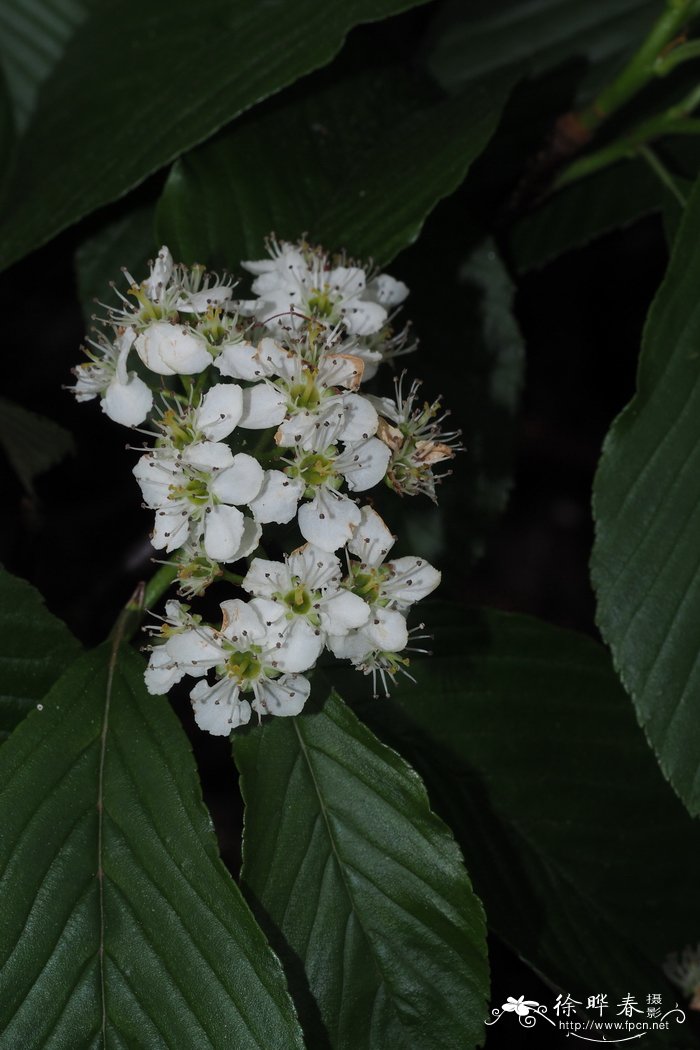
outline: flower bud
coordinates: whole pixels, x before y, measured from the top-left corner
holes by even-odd
[[[212,358],[203,339],[186,326],[163,321],[159,321],[151,324],[138,336],[134,344],[139,357],[150,370],[161,375],[189,375],[201,372],[212,362]]]

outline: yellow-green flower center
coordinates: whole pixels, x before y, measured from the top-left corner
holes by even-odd
[[[234,651],[229,654],[225,666],[226,674],[240,683],[243,684],[256,680],[260,675],[262,668],[255,651],[259,647],[252,647],[251,651],[244,652]]]
[[[333,314],[335,304],[329,293],[328,285],[324,285],[323,288],[314,288],[307,301],[309,310],[317,316],[328,318]]]

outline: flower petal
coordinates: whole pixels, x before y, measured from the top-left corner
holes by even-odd
[[[286,606],[281,602],[276,601],[263,597],[254,597],[248,605],[254,608],[265,628],[269,628],[277,624],[280,620],[286,616]],[[285,624],[279,624],[277,629],[285,627]]]
[[[273,715],[282,716],[294,716],[300,713],[310,693],[310,684],[307,679],[298,674],[287,674],[276,680],[263,680],[258,687],[260,698],[267,712]]]
[[[239,686],[226,678],[212,686],[203,681],[198,683],[190,693],[195,721],[200,728],[216,736],[228,736],[233,729],[250,721],[251,709],[249,702],[241,699]]]
[[[198,677],[205,674],[223,660],[222,650],[213,630],[208,627],[195,627],[172,635],[167,641],[163,647],[167,654],[181,666],[185,668],[187,674]]]
[[[383,608],[374,608],[366,625],[360,629],[371,642],[373,647],[381,651],[396,652],[403,650],[408,643],[408,633],[404,616],[399,611]]]
[[[199,441],[187,446],[182,453],[182,461],[204,471],[223,470],[233,464],[233,454],[228,446],[222,442],[204,441]]]
[[[154,509],[165,506],[169,503],[170,486],[174,484],[176,478],[180,472],[175,460],[151,453],[147,453],[138,460],[132,470],[141,489],[144,500],[149,508]]]
[[[372,404],[366,397],[356,394],[345,394],[342,400],[344,419],[343,425],[338,437],[345,442],[358,442],[369,438],[375,435],[378,427],[379,419],[376,410]]]
[[[351,491],[362,491],[373,487],[381,481],[385,476],[391,453],[390,448],[377,438],[370,438],[368,441],[347,445],[342,455],[336,459],[335,464],[336,469],[345,476],[348,487]]]
[[[136,426],[145,420],[153,404],[153,396],[151,388],[132,372],[125,383],[118,382],[116,378],[108,385],[101,403],[102,411],[114,421],[127,426]]]
[[[281,633],[275,644],[275,648],[270,650],[270,663],[275,667],[286,672],[299,672],[307,670],[313,666],[318,658],[323,648],[325,637],[321,630],[312,626],[304,616],[295,616]]]
[[[164,646],[159,645],[151,652],[149,662],[144,674],[144,679],[148,693],[155,695],[164,695],[187,674],[186,669],[180,666],[167,651]]]
[[[157,549],[164,549],[169,553],[177,549],[185,543],[188,537],[190,520],[188,515],[178,510],[169,511],[161,509],[156,512],[154,527],[151,537],[151,543]]]
[[[382,563],[396,540],[379,514],[370,507],[363,507],[361,522],[348,545],[348,550],[355,555],[365,564],[371,566],[376,566]]]
[[[218,562],[227,562],[233,560],[238,551],[244,530],[244,516],[237,508],[224,505],[213,506],[205,516],[204,535],[204,547],[207,557]]]
[[[232,560],[234,561],[245,558],[257,548],[262,534],[262,528],[250,517],[244,515],[244,524],[243,533],[236,556]]]
[[[298,522],[300,530],[306,540],[323,550],[332,552],[338,549],[350,540],[356,526],[360,524],[361,514],[359,507],[349,498],[326,489],[321,489],[312,501],[301,506],[298,513]]]
[[[350,390],[357,390],[363,377],[364,363],[361,358],[356,355],[330,352],[322,355],[318,368],[318,384],[324,387],[344,387]]]
[[[223,376],[250,381],[255,381],[263,378],[263,372],[258,358],[257,347],[251,343],[244,341],[237,341],[222,345],[220,352],[214,363],[216,367]]]
[[[270,597],[277,592],[288,592],[292,587],[290,571],[285,563],[254,557],[241,585],[248,592],[260,597]]]
[[[290,479],[285,473],[275,470],[267,470],[261,488],[257,496],[248,503],[256,521],[264,524],[273,522],[283,524],[288,522],[295,516],[299,500],[304,492],[305,485],[302,479]]]
[[[308,543],[292,553],[288,560],[290,574],[297,577],[309,590],[324,590],[330,587],[335,592],[342,577],[342,569],[340,561],[336,555]]]
[[[327,633],[335,635],[345,635],[352,629],[360,627],[368,621],[371,612],[370,607],[363,599],[347,590],[342,589],[322,602],[318,611],[322,627]]]
[[[405,283],[394,278],[388,274],[382,273],[373,278],[367,285],[367,294],[371,296],[384,306],[390,308],[398,305],[406,299],[409,293],[409,289]]]
[[[327,646],[337,659],[347,659],[354,663],[360,662],[374,647],[372,643],[362,631],[354,631],[344,635],[328,635],[326,642]]]
[[[205,341],[185,326],[158,320],[147,327],[135,340],[135,348],[143,363],[152,371],[162,375],[182,374],[187,375],[199,373],[211,363],[212,359]]]
[[[272,385],[262,382],[243,391],[243,399],[242,412],[238,426],[249,429],[266,429],[282,422],[286,413],[286,397]]]
[[[344,431],[346,420],[343,403],[340,397],[331,397],[324,401],[313,411],[303,410],[294,414],[280,425],[275,435],[276,444],[281,447],[290,447],[297,446],[307,450],[322,449],[336,442]]]
[[[277,376],[291,380],[295,378],[300,370],[300,358],[283,347],[275,340],[269,337],[265,337],[260,342],[258,349],[258,358],[266,376]]]
[[[239,420],[242,412],[242,390],[236,383],[216,384],[205,395],[200,406],[195,413],[195,427],[209,440],[217,442],[226,437],[232,432]]]
[[[210,486],[211,492],[224,503],[236,505],[245,505],[258,495],[264,479],[264,472],[258,461],[246,453],[239,453],[234,456],[231,465],[216,475]]]
[[[423,559],[410,556],[399,558],[387,564],[392,571],[392,575],[383,588],[384,594],[407,605],[412,604],[424,598],[437,588],[441,580],[441,573]]]
[[[241,599],[230,599],[221,603],[222,621],[221,633],[230,641],[234,642],[243,652],[252,644],[257,644],[266,638],[266,630],[256,606],[251,602],[246,602]]]
[[[351,335],[366,336],[378,332],[383,326],[387,319],[387,310],[381,305],[367,300],[353,299],[341,311],[346,328]]]

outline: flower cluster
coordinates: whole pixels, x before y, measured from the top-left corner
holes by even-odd
[[[186,675],[200,679],[190,693],[199,726],[221,735],[257,714],[295,715],[309,695],[308,673],[325,649],[386,685],[398,672],[409,673],[407,610],[439,584],[440,574],[420,557],[386,560],[395,539],[378,514],[357,497],[383,482],[399,494],[435,496],[434,465],[452,457],[459,446],[457,432],[443,432],[440,402],[420,404],[416,382],[404,397],[401,379],[395,382],[395,398],[369,396],[361,388],[383,362],[412,349],[407,329],[395,329],[396,313],[409,291],[401,282],[309,245],[271,241],[268,259],[241,263],[253,275],[251,299],[236,299],[233,279],[175,263],[164,246],[141,284],[125,273],[130,286],[88,341],[87,362],[76,367],[73,391],[79,401],[100,398],[102,410],[116,422],[141,429],[150,439],[133,469],[147,508],[154,512],[153,547],[172,557],[182,595],[191,600],[222,576],[237,582],[246,596],[223,601],[221,627],[206,625],[183,604],[170,600],[162,626],[156,631],[145,682],[152,693],[165,692]],[[288,526],[272,531],[272,542],[286,551],[293,521],[304,543],[280,560],[270,560],[261,546],[265,526]],[[246,560],[245,575],[237,576],[222,567]]]

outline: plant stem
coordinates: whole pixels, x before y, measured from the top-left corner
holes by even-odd
[[[687,135],[700,133],[700,120],[689,116],[700,103],[700,85],[697,85],[680,101],[662,113],[656,115],[641,123],[623,138],[613,142],[599,150],[584,155],[564,169],[554,181],[553,188],[557,189],[587,176],[622,159],[630,158],[639,153],[643,147],[653,140],[666,135]]]
[[[602,90],[590,105],[577,114],[578,121],[589,134],[593,133],[601,123],[618,110],[655,77],[659,75],[658,63],[670,62],[673,51],[668,50],[674,38],[680,34],[688,22],[700,13],[700,0],[679,0],[667,6],[634,56],[613,82]]]
[[[178,566],[169,564],[162,565],[145,585],[144,595],[142,607],[143,611],[149,611],[158,601],[177,577],[178,570]]]
[[[120,613],[109,635],[116,645],[120,645],[122,641],[129,641],[140,627],[144,614],[152,608],[166,591],[177,575],[177,566],[167,564],[160,567],[147,583],[139,583],[131,597]]]
[[[614,142],[600,150],[585,155],[567,167],[553,183],[553,189],[558,189],[590,175],[623,159],[629,159],[634,156],[649,142],[664,135],[677,135],[700,134],[700,120],[690,118],[669,122],[662,118],[657,118],[645,123],[624,139]]]
[[[232,583],[239,586],[242,584],[243,576],[229,571],[230,570],[222,570],[221,579]]]

